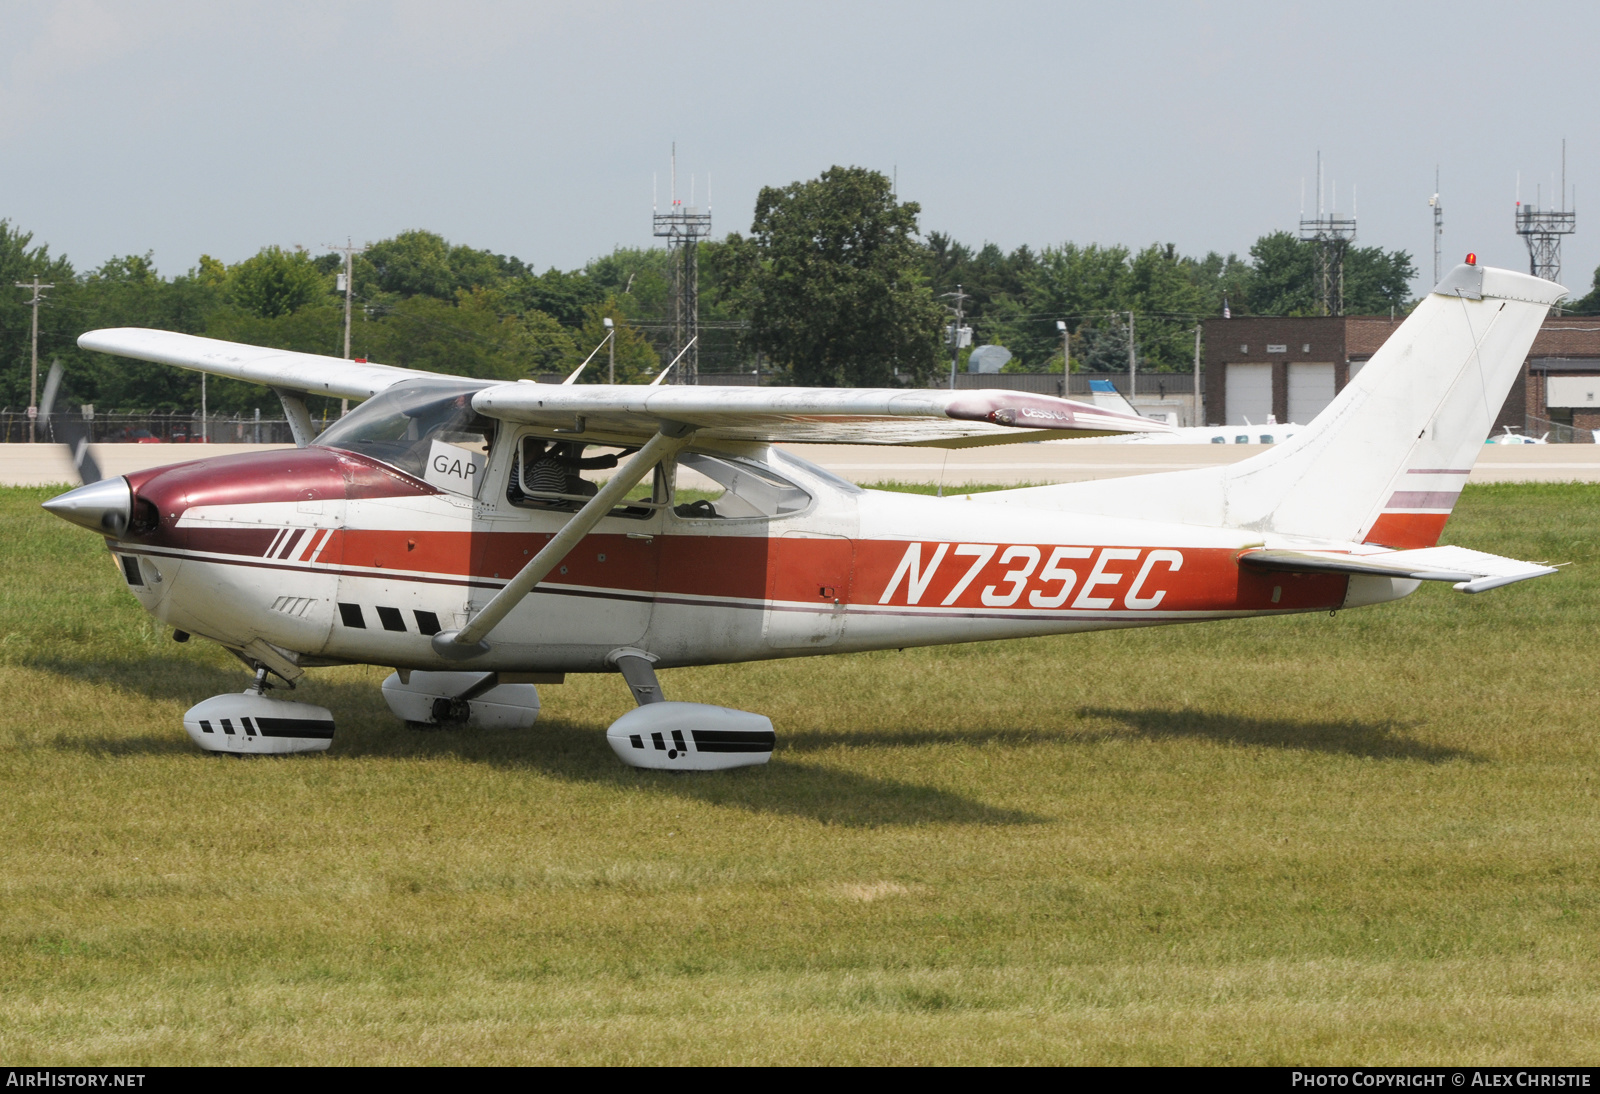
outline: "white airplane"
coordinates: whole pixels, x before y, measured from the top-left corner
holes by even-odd
[[[1089,443],[1178,444],[1276,444],[1291,438],[1305,427],[1295,423],[1278,423],[1269,415],[1267,424],[1259,426],[1251,424],[1247,418],[1243,426],[1178,427],[1162,432],[1143,432],[1105,437]],[[1138,412],[1108,379],[1091,379],[1089,402],[1100,408],[1137,416]]]
[[[256,672],[250,691],[211,698],[187,711],[184,727],[202,749],[243,754],[327,749],[335,724],[327,709],[268,695],[318,665],[365,663],[394,667],[382,690],[394,714],[414,724],[526,727],[538,716],[537,686],[576,672],[619,672],[639,704],[607,729],[608,743],[628,765],[697,771],[766,762],[776,742],[770,720],[756,713],[664,699],[656,668],[1353,608],[1402,598],[1428,579],[1471,593],[1554,572],[1551,567],[1435,544],[1548,308],[1565,290],[1523,274],[1471,265],[1471,256],[1434,290],[1334,402],[1296,437],[1234,465],[941,499],[863,490],[773,447],[778,441],[959,446],[1168,427],[1072,402],[1014,392],[591,386],[476,381],[131,328],[89,332],[80,346],[272,385],[296,424],[297,450],[198,460],[91,483],[44,503],[51,512],[101,533],[131,593],[181,641],[195,634],[223,644]],[[304,394],[367,400],[313,441]],[[593,474],[624,460],[602,485]]]
[[[1514,433],[1511,426],[1503,426],[1503,433],[1487,439],[1485,443],[1500,445],[1539,445],[1548,443],[1548,432],[1537,438],[1530,435]]]

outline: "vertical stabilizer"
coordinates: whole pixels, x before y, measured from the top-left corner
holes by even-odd
[[[1177,521],[1341,541],[1366,541],[1404,549],[1434,545],[1551,304],[1566,294],[1562,286],[1512,271],[1463,264],[1450,272],[1420,304],[1335,400],[1304,429],[1269,451],[1231,466],[1006,492],[993,500],[1089,513]]]
[[[1136,417],[1140,416],[1128,399],[1118,391],[1110,379],[1090,379],[1090,389],[1088,401],[1095,406]]]

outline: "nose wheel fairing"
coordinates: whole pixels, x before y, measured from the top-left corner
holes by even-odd
[[[333,739],[334,725],[332,714],[326,708],[310,704],[273,699],[255,689],[243,693],[214,696],[190,708],[184,715],[184,727],[193,741],[205,751],[247,755],[277,755],[329,749]]]

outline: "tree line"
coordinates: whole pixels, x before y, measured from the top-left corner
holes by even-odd
[[[918,203],[899,200],[885,174],[859,167],[834,167],[814,179],[761,190],[749,231],[700,243],[701,371],[707,373],[764,370],[776,384],[831,385],[927,384],[949,368],[948,308],[959,285],[975,344],[1001,344],[1015,354],[1008,371],[1060,371],[1065,320],[1072,369],[1115,371],[1127,368],[1129,311],[1140,369],[1188,371],[1196,322],[1206,316],[1316,314],[1315,254],[1288,231],[1261,236],[1247,254],[1184,256],[1170,243],[1142,247],[1067,243],[1039,248],[969,247],[938,231],[920,232]],[[669,358],[672,257],[660,248],[620,248],[575,270],[538,270],[520,258],[449,242],[434,232],[413,229],[371,245],[353,259],[351,356],[417,369],[504,380],[569,372],[599,345],[612,321],[618,382],[638,382],[655,375]],[[269,246],[231,266],[203,254],[187,272],[163,278],[148,255],[119,256],[82,273],[18,225],[0,222],[0,404],[26,406],[29,386],[29,292],[11,286],[36,277],[51,286],[39,311],[41,375],[51,359],[62,360],[73,399],[106,408],[191,411],[199,402],[197,374],[80,351],[75,340],[83,331],[112,326],[150,327],[331,356],[343,354],[343,255]],[[1407,308],[1414,268],[1408,252],[1352,248],[1345,266],[1346,312],[1381,315]],[[260,387],[214,378],[208,392],[211,407],[222,412],[276,411],[275,400]],[[608,357],[601,353],[581,379],[603,383]]]

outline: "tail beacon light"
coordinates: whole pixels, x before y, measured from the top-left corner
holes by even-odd
[[[708,771],[763,764],[769,761],[776,739],[770,718],[755,713],[699,703],[662,701],[640,706],[617,719],[607,731],[607,741],[623,762],[636,767],[674,771]]]
[[[327,750],[333,741],[334,723],[331,713],[324,707],[269,698],[252,689],[243,693],[214,696],[190,708],[184,715],[184,726],[193,741],[204,750],[240,754],[282,754]]]

